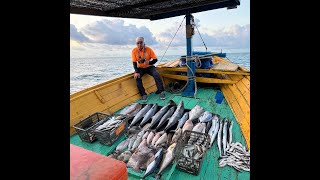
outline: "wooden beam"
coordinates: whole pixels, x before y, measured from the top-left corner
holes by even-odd
[[[196,82],[207,83],[217,83],[228,84],[232,84],[236,82],[237,81],[228,80],[213,78],[196,77]],[[161,74],[161,76],[173,79],[183,80],[187,81],[187,76],[180,75],[168,74]]]
[[[228,74],[245,75],[249,75],[250,77],[250,72],[233,71],[222,71],[210,69],[196,69],[196,73],[204,73],[221,74]],[[183,72],[187,72],[187,68],[186,67],[174,68],[160,67],[156,68],[160,71],[168,71]]]

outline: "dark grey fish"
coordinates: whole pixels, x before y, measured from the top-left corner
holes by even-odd
[[[176,130],[182,127],[183,127],[184,124],[189,117],[189,112],[185,112],[181,119],[180,119],[177,127]]]
[[[155,113],[157,111],[158,107],[157,103],[152,106],[152,107],[146,114],[142,120],[140,124],[140,127],[144,126],[150,119]]]
[[[160,120],[163,115],[168,111],[169,107],[169,105],[165,106],[164,106],[150,119],[152,119],[150,127],[150,129],[154,127]]]
[[[182,100],[177,107],[177,108],[174,113],[170,118],[168,123],[164,130],[166,131],[172,127],[176,124],[183,114],[184,110],[184,104]]]
[[[156,131],[157,131],[168,121],[170,116],[174,113],[176,107],[174,106],[172,106],[164,115],[161,119],[157,127],[156,126]]]
[[[170,100],[168,104],[167,105],[162,107],[151,119],[152,119],[150,127],[150,129],[155,127],[156,123],[157,125],[163,115],[167,112],[170,107],[170,106],[174,106],[176,105],[174,101]]]
[[[152,104],[148,104],[138,112],[132,121],[129,127],[129,128],[135,124],[144,117],[144,116],[149,110],[152,106]]]
[[[161,148],[155,155],[155,159],[149,164],[145,173],[142,178],[143,179],[144,179],[155,171],[158,166],[159,166],[163,156],[163,149]]]

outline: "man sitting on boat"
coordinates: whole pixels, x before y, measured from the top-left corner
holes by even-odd
[[[165,98],[164,88],[162,80],[161,80],[159,72],[157,70],[154,65],[157,61],[157,57],[153,50],[149,47],[145,46],[144,38],[142,37],[137,37],[136,39],[136,43],[137,47],[133,48],[132,51],[132,58],[134,70],[135,70],[134,77],[136,79],[137,87],[141,96],[142,96],[142,101],[146,102],[148,97],[143,86],[142,80],[142,76],[146,73],[150,75],[154,78],[157,88],[156,94],[160,94],[160,99],[164,100]]]

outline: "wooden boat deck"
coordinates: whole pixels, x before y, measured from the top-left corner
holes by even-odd
[[[223,99],[222,104],[217,104],[214,98],[218,90],[212,87],[198,89],[196,99],[194,98],[183,97],[178,94],[173,94],[169,92],[166,92],[166,100],[159,100],[159,95],[151,93],[147,102],[148,104],[153,103],[158,103],[159,106],[163,106],[167,104],[171,99],[177,103],[184,100],[185,109],[191,109],[197,104],[201,106],[206,110],[215,113],[234,121],[233,130],[233,141],[239,142],[244,145],[248,148],[246,141],[243,135],[239,124],[233,113],[234,109],[228,105],[226,99]],[[239,172],[230,166],[226,166],[222,168],[218,168],[218,162],[219,152],[215,141],[211,149],[208,150],[204,159],[200,173],[198,176],[192,175],[179,170],[175,168],[175,164],[172,165],[165,170],[161,178],[166,180],[173,179],[171,180],[182,179],[186,180],[191,179],[205,180],[208,179],[239,179],[243,180],[250,179],[250,172]],[[82,142],[78,135],[75,134],[70,137],[70,143],[84,148],[95,152],[100,154],[107,155],[114,150],[119,143],[125,138],[123,134],[112,146],[106,146],[101,144],[97,141],[90,143]],[[128,168],[129,178],[131,180],[141,179],[144,172],[137,173]],[[149,180],[153,179],[154,172],[153,175],[145,179]],[[140,103],[140,100],[135,101]],[[224,87],[224,89],[228,89]]]

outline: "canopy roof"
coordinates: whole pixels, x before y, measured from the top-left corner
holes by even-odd
[[[235,8],[240,4],[240,0],[174,0],[70,0],[70,13],[75,14],[92,15],[112,17],[132,18],[143,19],[147,19],[154,20],[168,18],[187,14],[188,12],[193,13],[210,10],[222,8]]]

